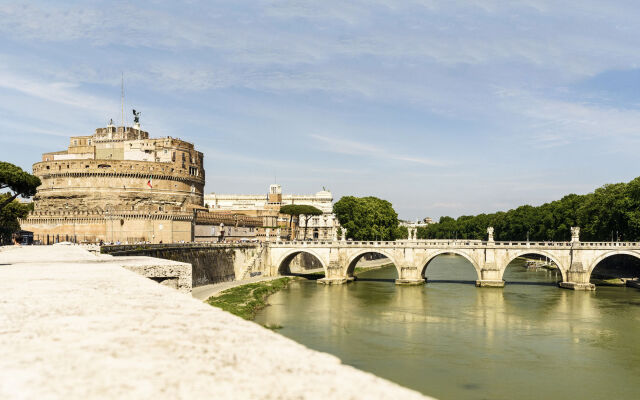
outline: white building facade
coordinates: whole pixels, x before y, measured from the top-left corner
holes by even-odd
[[[305,216],[300,216],[296,238],[300,240],[304,239],[306,230],[306,240],[329,240],[337,238],[338,221],[333,213],[333,197],[331,191],[323,190],[313,194],[306,195],[282,194],[281,185],[271,184],[267,194],[259,195],[233,194],[221,194],[213,193],[204,195],[204,205],[212,211],[229,211],[260,214],[266,210],[278,210],[281,206],[293,204],[300,205],[311,205],[321,210],[323,215],[311,217],[307,225]],[[277,222],[288,223],[288,218],[280,217]]]

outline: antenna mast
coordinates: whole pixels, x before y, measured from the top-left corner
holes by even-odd
[[[122,72],[121,89],[121,101],[122,117],[122,121],[123,131],[124,129],[124,79],[123,74]]]

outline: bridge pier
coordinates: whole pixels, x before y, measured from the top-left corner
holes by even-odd
[[[590,283],[565,282],[559,282],[559,287],[567,289],[575,290],[580,291],[595,291],[595,285]]]
[[[342,278],[322,278],[315,281],[319,284],[332,285],[338,285],[347,283],[353,280],[354,279]]]
[[[405,265],[400,267],[399,272],[399,278],[394,281],[396,285],[410,286],[414,286],[421,285],[425,283],[425,278],[421,276],[421,270],[414,266],[405,264]]]
[[[503,288],[505,285],[505,281],[501,280],[476,280],[476,284],[475,282],[476,287],[492,287]]]
[[[338,285],[347,283],[353,280],[353,278],[349,279],[345,274],[346,268],[340,265],[338,262],[333,261],[328,264],[325,278],[318,279],[316,282],[319,284],[334,285]]]
[[[425,284],[426,280],[427,279],[418,279],[412,278],[414,279],[396,279],[395,282],[396,285],[407,286],[417,286]]]
[[[590,282],[590,273],[584,269],[582,262],[573,262],[570,268],[567,272],[567,276],[565,281],[559,283],[559,287],[573,290],[588,291],[595,291],[595,285]]]
[[[476,287],[496,287],[501,288],[505,286],[505,283],[501,276],[501,271],[493,261],[490,265],[485,264],[484,266],[480,271],[480,279],[476,281]]]

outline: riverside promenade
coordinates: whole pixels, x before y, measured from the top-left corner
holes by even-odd
[[[424,399],[423,395],[343,364],[336,357],[311,350],[282,336],[192,298],[190,294],[165,286],[132,271],[155,271],[167,264],[169,270],[182,269],[182,263],[143,257],[137,258],[135,268],[123,269],[129,258],[97,255],[75,246],[0,247],[0,399],[102,399],[176,399],[259,399],[381,399],[385,398]]]

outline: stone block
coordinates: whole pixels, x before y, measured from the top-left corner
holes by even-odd
[[[595,285],[590,283],[586,283],[566,282],[560,282],[558,287],[569,289],[581,291],[595,291]]]
[[[503,288],[505,285],[505,281],[501,280],[477,280],[475,284],[477,288],[478,287],[488,287]]]

